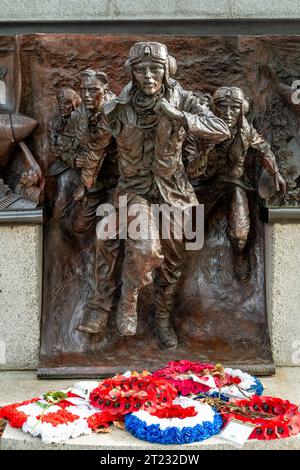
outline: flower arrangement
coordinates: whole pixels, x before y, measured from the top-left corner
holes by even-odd
[[[126,429],[138,438],[153,442],[167,444],[180,444],[204,440],[216,434],[232,419],[250,423],[255,425],[249,439],[271,440],[294,436],[300,433],[300,412],[298,407],[287,400],[266,396],[259,396],[263,389],[261,382],[256,378],[237,369],[224,368],[221,364],[214,365],[187,361],[168,362],[166,367],[157,371],[152,376],[147,370],[141,373],[130,372],[97,382],[78,382],[72,389],[49,392],[40,397],[9,405],[0,408],[0,419],[7,419],[11,425],[40,438],[46,443],[63,442],[71,438],[93,432],[109,432],[111,424]]]
[[[56,391],[47,393],[40,397],[6,406],[0,409],[0,418],[7,419],[12,427],[22,428],[24,432],[32,434],[34,436],[40,436],[43,442],[49,443],[62,442],[67,440],[72,437],[77,437],[84,434],[89,434],[94,430],[101,428],[106,428],[114,421],[114,417],[108,413],[103,413],[92,407],[86,399],[82,398],[78,395],[69,391]]]
[[[163,378],[171,383],[178,391],[182,396],[195,395],[202,393],[217,396],[221,393],[224,400],[228,400],[230,396],[238,396],[242,397],[262,393],[263,387],[260,381],[256,378],[238,369],[225,368],[220,364],[215,365],[206,363],[193,362],[185,360],[174,362],[169,362],[166,367],[158,370],[153,373],[153,377]]]
[[[153,372],[153,376],[155,377],[164,379],[170,382],[178,391],[181,395],[186,396],[191,394],[195,394],[208,391],[210,387],[204,383],[199,383],[194,380],[193,376],[200,377],[207,376],[208,372],[213,370],[214,366],[212,364],[193,362],[185,360],[175,362],[173,361],[168,363],[166,367]]]
[[[214,409],[207,404],[203,404],[188,398],[180,397],[175,399],[172,405],[163,408],[152,412],[143,409],[125,416],[125,426],[128,431],[136,437],[153,443],[170,444],[184,444],[204,440],[220,432],[223,422],[221,415]]]
[[[254,396],[250,399],[246,400],[235,400],[229,403],[228,408],[224,407],[220,412],[227,423],[232,418],[245,422],[249,422],[256,425],[249,439],[270,440],[289,437],[300,433],[300,413],[297,405],[291,404],[288,400],[284,400],[275,397],[261,396]]]
[[[90,395],[90,402],[93,407],[98,408],[111,414],[117,419],[127,414],[132,413],[141,409],[146,409],[151,411],[171,405],[173,400],[177,395],[177,390],[166,380],[154,377],[150,374],[146,375],[137,373],[128,377],[121,375],[116,376],[111,379],[107,379],[100,383],[98,387],[93,390]]]

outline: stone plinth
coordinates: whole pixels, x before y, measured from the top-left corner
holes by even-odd
[[[115,429],[109,434],[93,434],[70,440],[66,443],[54,444],[43,444],[39,438],[35,438],[9,426],[7,426],[1,441],[1,450],[94,450],[98,451],[121,450],[163,450],[167,451],[172,450],[183,451],[218,450],[234,450],[233,446],[228,444],[217,437],[214,437],[202,442],[183,445],[163,445],[153,444],[137,439],[125,431]],[[269,441],[260,441],[256,440],[248,441],[242,450],[293,450],[300,449],[300,437],[291,437],[293,438]]]
[[[40,337],[40,320],[42,285],[42,225],[21,225],[0,225],[0,309],[1,313],[0,332],[0,369],[32,369],[37,367]]]
[[[0,369],[35,369],[38,362],[40,335],[40,319],[42,288],[42,227],[38,225],[0,225],[0,308],[1,312],[0,335]],[[298,314],[300,310],[300,224],[295,223],[287,224],[277,224],[266,225],[266,273],[267,277],[269,324],[274,361],[277,366],[300,366],[300,327]]]
[[[267,290],[269,321],[269,325],[274,362],[278,366],[300,366],[300,324],[299,320],[300,302],[300,223],[287,223],[281,224],[277,223],[272,225],[266,225],[266,262]]]

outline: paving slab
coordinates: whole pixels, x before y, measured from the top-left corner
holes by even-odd
[[[38,438],[25,434],[21,430],[12,428],[7,426],[2,437],[1,444],[1,450],[95,450],[99,451],[120,450],[179,450],[184,451],[213,450],[231,450],[235,448],[218,438],[211,438],[203,442],[184,445],[161,445],[153,444],[137,439],[127,432],[119,429],[114,429],[110,434],[98,434],[94,433],[90,435],[72,439],[65,443],[57,444],[45,444]],[[296,437],[271,441],[249,441],[243,448],[243,450],[300,450],[300,435]]]

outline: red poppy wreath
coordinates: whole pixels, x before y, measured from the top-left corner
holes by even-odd
[[[221,414],[227,422],[233,418],[245,422],[250,422],[256,426],[248,439],[270,440],[283,438],[297,435],[300,431],[300,413],[297,405],[291,403],[287,400],[283,400],[279,398],[264,396],[254,396],[250,399],[240,400],[235,400],[229,403],[227,408],[220,409]]]
[[[145,375],[137,373],[129,378],[122,375],[118,375],[111,379],[107,379],[100,383],[90,394],[90,401],[91,405],[115,416],[115,419],[118,419],[126,414],[135,412],[141,409],[145,409],[150,412],[172,404],[173,399],[177,396],[177,391],[168,381],[154,377],[150,375]]]

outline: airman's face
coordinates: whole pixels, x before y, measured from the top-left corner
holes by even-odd
[[[220,100],[215,103],[215,112],[216,116],[222,119],[227,124],[229,128],[233,128],[237,124],[241,111],[241,104],[237,101],[233,100],[230,98],[225,98]]]
[[[81,97],[83,102],[86,109],[92,111],[97,111],[103,103],[105,94],[105,86],[97,79],[89,77],[86,77],[82,79],[80,90]]]
[[[67,95],[62,95],[58,97],[58,101],[60,114],[63,118],[68,118],[71,114],[74,109],[74,102],[72,97]]]
[[[164,65],[153,61],[144,61],[134,65],[132,70],[134,78],[136,82],[138,87],[144,94],[148,96],[152,96],[158,93],[162,86],[165,72]]]

